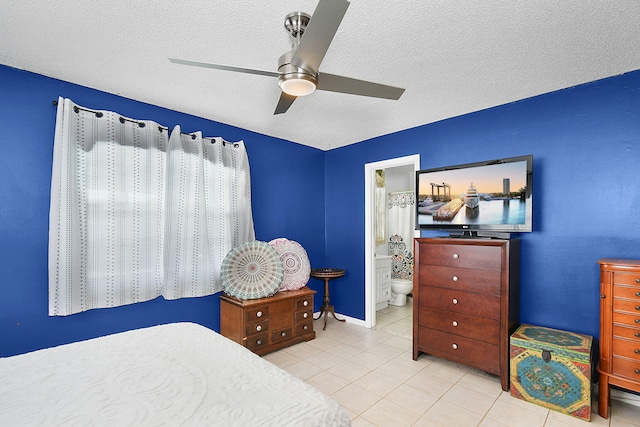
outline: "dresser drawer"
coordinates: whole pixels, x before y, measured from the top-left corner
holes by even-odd
[[[246,335],[251,335],[262,332],[267,332],[268,330],[268,320],[264,320],[256,323],[251,323],[246,325]]]
[[[483,317],[496,320],[500,320],[500,298],[496,296],[485,295],[462,291],[428,286],[420,286],[419,295],[419,305],[452,312]]]
[[[246,311],[246,322],[252,322],[264,319],[268,317],[269,311],[269,305],[264,305],[266,306],[262,306],[250,309]]]
[[[640,314],[636,315],[617,312],[612,312],[612,316],[614,324],[627,325],[632,327],[640,328]]]
[[[499,344],[500,332],[500,323],[496,320],[430,308],[424,307],[419,307],[419,323],[420,327],[425,327],[452,334],[458,335],[493,344]]]
[[[640,340],[630,340],[614,338],[612,347],[613,349],[613,355],[616,356],[623,357],[640,361]]]
[[[502,267],[501,247],[494,246],[481,246],[446,244],[440,244],[438,245],[423,245],[420,249],[420,257],[419,261],[420,265],[436,265],[454,267],[462,267],[472,269],[493,270],[500,271]]]
[[[479,270],[456,267],[451,267],[431,265],[421,265],[419,272],[419,284],[456,289],[461,289],[473,292],[495,295],[500,295],[501,281],[501,272],[492,270]]]
[[[640,287],[623,286],[619,285],[614,285],[613,290],[613,294],[614,298],[623,298],[633,300],[640,301]]]
[[[640,300],[630,300],[614,298],[613,303],[613,310],[616,312],[624,312],[632,314],[636,314],[640,317]]]
[[[640,340],[640,327],[636,328],[614,324],[613,327],[613,336],[618,337],[630,339],[635,339]]]
[[[636,381],[640,381],[640,361],[631,361],[627,359],[622,359],[614,356],[612,369],[613,374],[618,375],[632,379]]]
[[[420,328],[419,333],[419,340],[421,345],[425,352],[455,360],[461,360],[480,369],[494,373],[499,372],[499,346],[479,341],[464,337],[453,335],[427,328]]]
[[[620,284],[629,285],[633,285],[640,286],[640,273],[625,273],[615,272],[613,276],[613,281],[614,285]]]

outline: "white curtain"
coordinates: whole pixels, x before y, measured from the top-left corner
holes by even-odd
[[[412,279],[413,275],[413,245],[414,227],[415,203],[415,194],[412,192],[395,192],[389,194],[388,203],[388,207],[389,211],[388,216],[389,244],[389,253],[392,257],[392,278],[405,279]]]
[[[97,308],[112,307],[150,300],[162,295],[168,299],[209,295],[220,290],[219,270],[223,258],[234,246],[254,239],[250,200],[249,166],[243,143],[223,143],[222,138],[204,139],[197,133],[195,139],[176,128],[169,139],[167,130],[154,122],[128,119],[109,111],[92,111],[76,105],[71,100],[60,98],[57,111],[52,175],[49,242],[49,315],[66,315]]]
[[[415,202],[415,196],[414,192],[395,192],[389,194],[388,209],[388,224],[389,236],[398,235],[402,237],[408,248],[412,248],[414,228]]]

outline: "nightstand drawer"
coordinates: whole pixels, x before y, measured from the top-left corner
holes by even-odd
[[[306,298],[302,299],[296,301],[296,311],[309,309],[313,310],[313,296],[311,296]]]
[[[312,321],[307,323],[299,324],[296,325],[296,335],[299,335],[307,333],[313,330],[313,325]]]
[[[268,320],[266,320],[256,323],[247,324],[246,331],[246,335],[250,335],[262,332],[267,332],[268,330]]]
[[[246,321],[249,322],[253,322],[255,321],[264,319],[268,317],[269,311],[269,306],[263,306],[261,307],[253,308],[246,311]]]
[[[247,337],[246,342],[246,347],[253,351],[261,347],[266,347],[268,343],[268,336],[267,332],[262,334],[256,335],[255,336]]]
[[[296,322],[304,322],[313,318],[313,311],[309,310],[304,312],[299,312],[295,314],[295,318]]]
[[[280,341],[289,340],[292,336],[292,328],[284,328],[286,329],[281,329],[272,333],[271,338],[272,343],[276,343]]]

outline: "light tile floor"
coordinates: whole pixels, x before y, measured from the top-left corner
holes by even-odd
[[[339,403],[350,416],[353,426],[377,426],[381,427],[422,426],[540,427],[587,426],[586,422],[512,397],[501,389],[499,377],[428,355],[422,354],[417,361],[412,361],[411,320],[411,304],[404,307],[391,307],[377,312],[377,328],[371,329],[328,319],[326,332],[322,330],[323,321],[316,321],[314,326],[318,337],[314,340],[298,344],[265,356],[270,361],[329,395]],[[640,426],[640,407],[612,400],[609,419],[605,420],[597,414],[597,398],[593,398],[591,425],[617,427]]]

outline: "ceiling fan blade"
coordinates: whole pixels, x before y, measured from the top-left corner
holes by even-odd
[[[318,84],[317,89],[320,90],[358,95],[395,100],[399,99],[406,89],[386,85],[325,73],[320,73],[318,77]]]
[[[285,113],[292,104],[296,99],[296,97],[285,93],[286,92],[281,92],[281,95],[279,100],[275,112],[274,110],[274,115]]]
[[[280,77],[281,73],[272,71],[264,70],[253,69],[240,67],[231,66],[219,64],[215,64],[193,61],[171,58],[168,59],[173,63],[185,65],[215,69],[228,71],[239,72],[249,74],[261,75],[271,77]]]
[[[320,0],[311,18],[296,50],[290,62],[294,66],[305,69],[310,71],[317,72],[350,3],[345,0]]]

